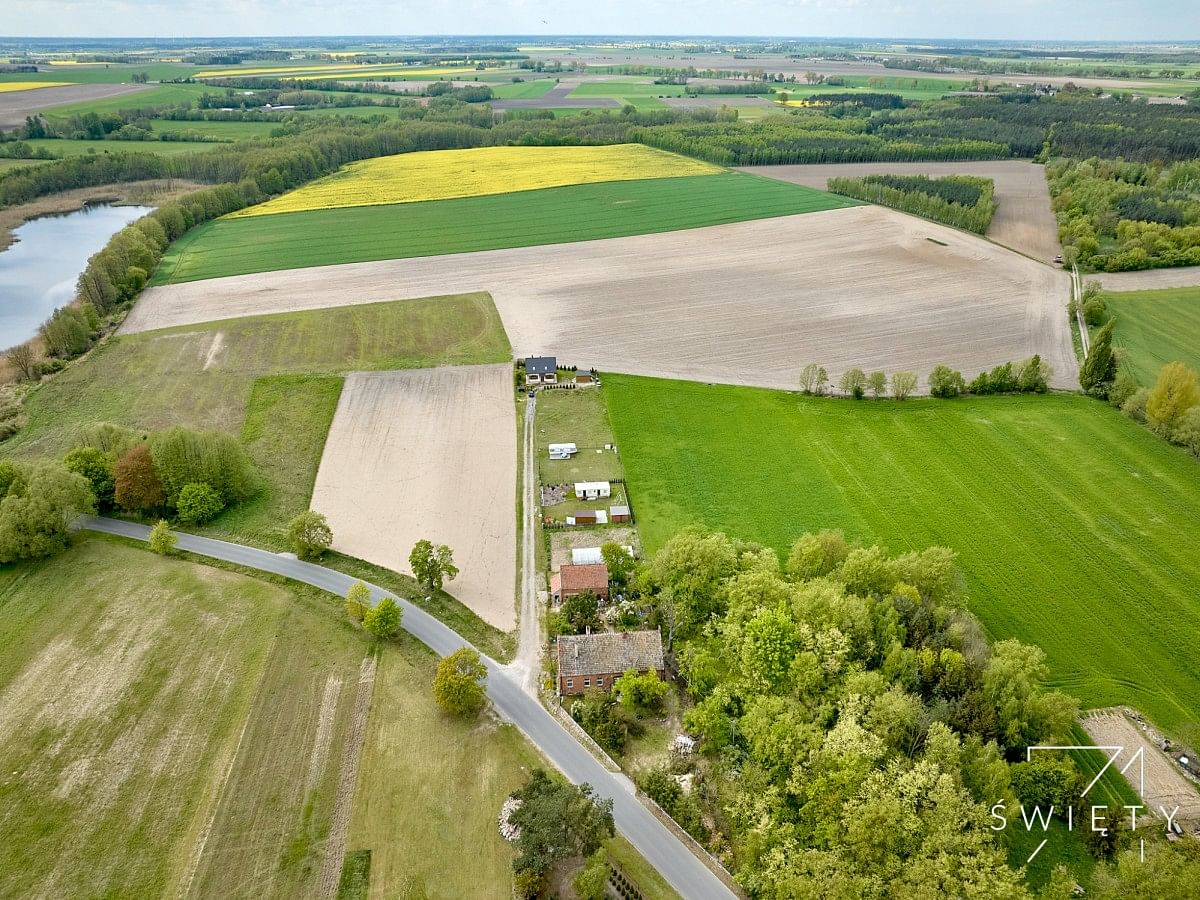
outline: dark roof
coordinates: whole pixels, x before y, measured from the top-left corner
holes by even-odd
[[[563,676],[593,675],[624,672],[629,669],[640,671],[664,669],[663,647],[660,632],[655,630],[614,633],[602,633],[560,636],[557,640],[559,674]]]
[[[528,374],[537,374],[541,375],[555,373],[557,366],[556,357],[528,357],[525,362],[525,369]]]

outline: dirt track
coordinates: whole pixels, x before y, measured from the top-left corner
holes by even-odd
[[[1081,722],[1083,728],[1098,745],[1118,746],[1126,748],[1115,764],[1119,768],[1128,763],[1139,748],[1144,750],[1144,790],[1141,797],[1151,813],[1163,819],[1160,806],[1170,812],[1174,807],[1179,806],[1178,822],[1200,823],[1200,789],[1187,780],[1169,759],[1126,717],[1119,712],[1111,710],[1102,710],[1083,718]],[[1136,791],[1139,786],[1139,768],[1135,763],[1126,774],[1126,778]]]
[[[1106,291],[1129,291],[1150,290],[1179,287],[1190,287],[1200,285],[1200,266],[1190,266],[1115,273],[1107,273],[1091,274],[1083,276],[1085,280],[1098,280]]]
[[[80,84],[52,88],[0,93],[0,128],[8,128],[22,125],[27,117],[39,111],[58,105],[102,99],[137,93],[148,89],[150,85],[116,84]]]
[[[790,388],[807,361],[821,362],[835,380],[846,368],[914,370],[923,376],[938,362],[962,369],[968,378],[980,369],[1039,353],[1055,369],[1054,385],[1074,388],[1077,370],[1065,308],[1069,291],[1069,276],[969,234],[878,207],[860,207],[646,236],[256,274],[152,288],[145,292],[121,329],[126,333],[224,318],[480,290],[491,291],[516,354],[555,353],[562,362],[632,374]]]
[[[987,234],[991,240],[1048,264],[1062,252],[1043,167],[1023,160],[953,162],[864,163],[765,166],[747,167],[745,171],[824,190],[829,179],[835,177],[860,177],[873,174],[926,175],[932,177],[948,175],[973,175],[994,180],[998,208]]]
[[[409,571],[408,554],[419,539],[450,545],[461,574],[445,588],[491,625],[510,631],[515,623],[516,540],[514,514],[517,457],[511,366],[504,364],[351,374],[346,382],[327,440],[313,493],[312,507],[326,515],[334,534],[334,548],[397,571]]]

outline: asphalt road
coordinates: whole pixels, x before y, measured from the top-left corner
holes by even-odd
[[[616,828],[684,898],[702,900],[736,897],[694,854],[635,797],[629,781],[606,770],[518,683],[502,665],[483,655],[488,670],[487,689],[491,701],[503,718],[515,724],[568,779],[577,784],[590,783],[598,796],[612,799]],[[178,549],[297,580],[343,597],[356,579],[332,569],[243,545],[178,532]],[[470,643],[425,611],[377,586],[370,585],[373,603],[390,595],[403,607],[403,627],[442,657]],[[146,541],[150,528],[133,523],[98,517],[84,517],[77,523],[80,528]]]

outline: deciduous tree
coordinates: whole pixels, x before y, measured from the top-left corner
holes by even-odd
[[[156,471],[148,443],[139,442],[126,451],[114,464],[114,496],[117,504],[130,511],[145,512],[160,509],[164,506],[166,499],[162,484]]]
[[[1172,362],[1162,368],[1156,382],[1147,399],[1146,414],[1149,424],[1159,432],[1170,436],[1186,412],[1200,404],[1200,385],[1197,381],[1196,373],[1180,362]]]
[[[438,663],[433,686],[434,699],[442,709],[454,715],[465,716],[475,715],[483,708],[486,698],[484,683],[487,676],[487,670],[478,651],[465,647],[455,651]]]
[[[168,555],[173,551],[177,543],[177,537],[171,530],[167,521],[160,518],[151,529],[148,539],[148,546],[154,552],[161,555]]]
[[[290,521],[287,528],[287,536],[289,544],[301,559],[317,558],[331,546],[333,537],[332,532],[324,515],[311,509],[299,514]]]
[[[430,540],[422,539],[415,544],[409,556],[410,567],[417,581],[428,591],[432,593],[442,590],[445,581],[454,579],[460,571],[453,563],[453,552],[448,545],[434,545]]]
[[[371,591],[364,582],[355,582],[349,589],[346,596],[345,607],[347,615],[355,621],[362,622],[370,606]]]
[[[375,606],[367,609],[362,619],[364,628],[378,639],[383,640],[393,637],[400,629],[402,618],[402,609],[393,597],[383,597]]]

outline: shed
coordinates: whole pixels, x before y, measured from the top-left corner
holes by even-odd
[[[608,524],[608,516],[606,510],[589,510],[585,509],[576,511],[573,515],[568,516],[565,524],[574,526],[603,524]]]
[[[614,505],[609,508],[610,521],[614,523],[627,523],[631,521],[631,513],[630,508],[626,505]]]
[[[579,695],[593,689],[610,689],[615,679],[631,668],[641,674],[652,671],[661,679],[665,678],[665,666],[661,633],[657,630],[560,636],[557,640],[556,650],[557,656],[558,690],[560,695]]]
[[[578,449],[575,443],[550,443],[548,447],[549,455],[550,459],[568,459],[573,455],[577,453]]]
[[[605,481],[598,482],[580,482],[574,484],[574,492],[577,498],[583,500],[593,500],[611,497],[611,486],[609,482]]]

